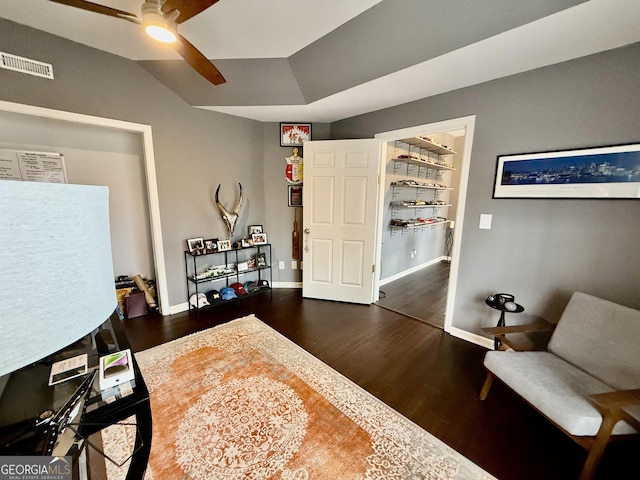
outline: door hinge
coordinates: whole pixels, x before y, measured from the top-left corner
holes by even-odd
[[[380,182],[380,176],[378,173],[377,178],[377,183],[379,186]]]
[[[372,273],[375,273],[375,264],[373,264],[372,267]]]

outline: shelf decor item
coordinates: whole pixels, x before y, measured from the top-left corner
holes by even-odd
[[[226,251],[228,251],[232,249],[230,240],[219,240],[217,243],[217,248],[219,252]]]
[[[311,123],[280,123],[280,147],[295,146],[301,146],[304,141],[311,140]]]
[[[201,237],[197,237],[199,238],[195,238],[187,239],[187,243],[188,251],[192,253],[200,253],[205,248],[204,239]]]
[[[493,198],[640,198],[640,144],[525,154],[498,156]]]
[[[204,244],[203,253],[207,254],[214,253],[217,251],[217,245],[218,239],[216,238],[211,238],[213,239],[208,239],[204,240]]]
[[[253,245],[263,245],[267,244],[267,234],[265,233],[256,233],[252,235]]]
[[[285,179],[288,183],[293,184],[301,184],[303,181],[303,157],[299,156],[299,148],[295,147],[292,150],[292,156],[284,158],[286,162],[285,173]]]
[[[302,196],[302,185],[288,185],[288,207],[303,207]]]
[[[250,225],[248,228],[248,233],[250,236],[255,233],[262,233],[263,231],[263,226],[261,225]]]
[[[235,227],[243,201],[243,193],[242,186],[239,182],[239,199],[236,205],[230,213],[219,200],[219,193],[221,185],[219,184],[216,191],[215,196],[215,202],[221,213],[222,218],[227,228],[228,233],[230,239],[233,235]]]

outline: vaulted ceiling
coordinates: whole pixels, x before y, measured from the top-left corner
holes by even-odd
[[[264,121],[307,121],[330,122],[614,48],[640,41],[640,0],[293,0],[220,0],[203,12],[180,25],[180,33],[216,64],[228,82],[215,87],[192,70],[174,51],[147,38],[139,25],[44,0],[0,0],[0,17],[29,26],[136,61],[188,103],[203,108]],[[142,0],[94,0],[98,3],[137,14]]]

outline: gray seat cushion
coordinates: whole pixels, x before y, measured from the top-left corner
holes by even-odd
[[[637,342],[640,337],[640,310],[633,309],[580,292],[574,292],[557,325],[548,346],[549,351],[605,382],[616,390],[640,389],[640,349]]]
[[[549,352],[488,351],[483,364],[501,380],[548,418],[569,433],[578,436],[596,436],[602,421],[602,417],[595,407],[588,400],[588,395],[613,391],[612,387]],[[618,422],[614,429],[613,434],[637,433],[627,422]]]

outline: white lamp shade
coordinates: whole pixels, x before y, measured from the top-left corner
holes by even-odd
[[[109,227],[108,187],[0,180],[0,375],[4,375],[37,361],[65,347],[94,330],[112,314],[117,304],[115,290]]]

